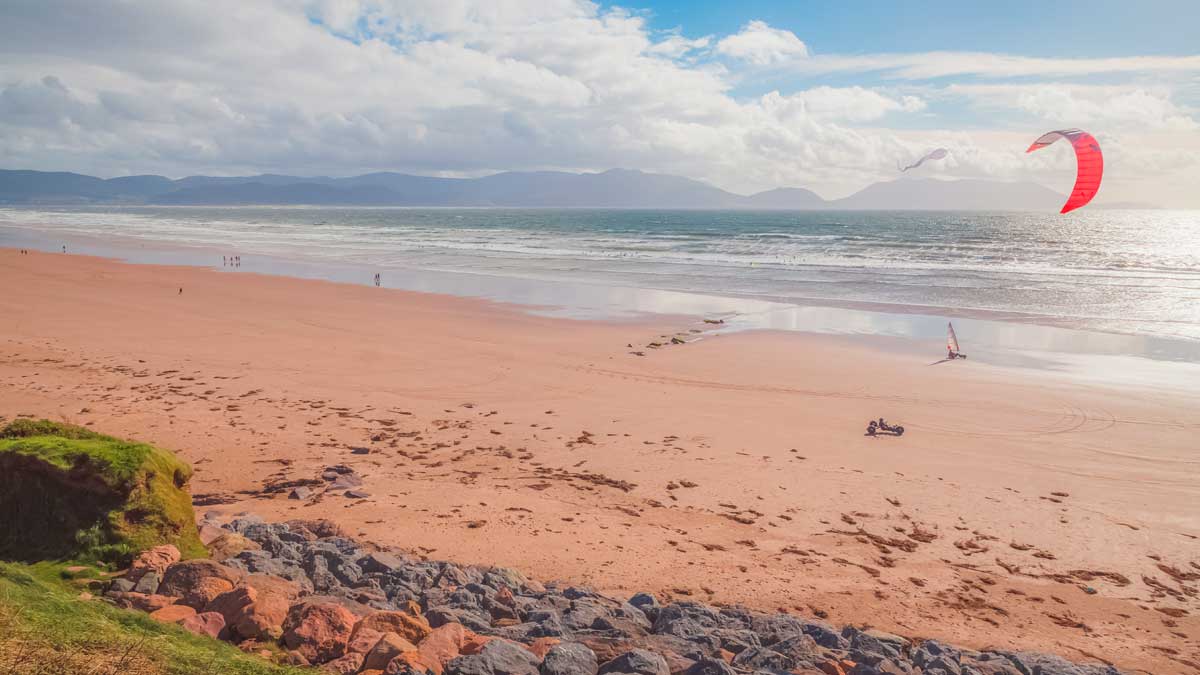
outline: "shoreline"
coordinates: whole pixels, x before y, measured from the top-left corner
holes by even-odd
[[[966,351],[993,365],[1059,372],[1083,381],[1126,386],[1174,387],[1187,392],[1200,374],[1200,341],[1091,330],[1054,317],[988,310],[952,310],[947,308],[814,299],[775,298],[616,286],[604,283],[504,276],[482,273],[416,268],[382,267],[384,288],[473,299],[515,307],[527,313],[557,318],[618,322],[655,321],[657,317],[687,317],[724,319],[720,332],[773,331],[891,342],[895,339],[927,345],[931,354],[943,349],[946,321],[952,319]],[[114,244],[106,238],[71,235],[71,252],[134,264],[183,266],[241,274],[258,274],[368,286],[374,270],[339,262],[248,254],[245,268],[225,269],[204,261],[222,256],[222,251],[205,246],[131,239]],[[55,255],[60,244],[51,245],[43,233],[23,227],[5,226],[2,230],[31,238],[17,245]]]
[[[1197,601],[1158,566],[1187,571],[1195,563],[1200,469],[1193,450],[1199,395],[1079,382],[1035,369],[1014,370],[970,361],[934,368],[913,352],[874,349],[837,336],[765,332],[717,333],[701,341],[630,355],[630,347],[696,328],[691,319],[660,316],[634,322],[566,321],[477,300],[272,276],[221,274],[198,268],[127,264],[92,258],[0,250],[0,281],[18,291],[0,299],[0,311],[13,318],[0,343],[0,414],[66,418],[171,447],[198,468],[196,492],[233,500],[210,508],[221,512],[334,518],[358,535],[446,559],[519,567],[541,578],[579,581],[604,591],[683,590],[704,601],[821,610],[838,624],[862,623],[972,646],[1030,647],[1078,658],[1081,648],[1128,668],[1163,672],[1180,666],[1157,647],[1189,652],[1200,636]],[[262,493],[271,480],[308,478],[339,461],[359,468],[371,497],[365,504],[329,499],[309,505]],[[865,420],[883,415],[910,429],[902,439],[862,437]],[[901,548],[877,541],[920,527],[936,536]],[[1126,584],[1102,577],[1056,581],[1049,577],[1082,570],[1117,573]],[[1154,578],[1181,595],[1156,597],[1142,578]],[[1057,622],[1069,614],[1088,629]],[[1188,612],[1172,619],[1157,608]]]

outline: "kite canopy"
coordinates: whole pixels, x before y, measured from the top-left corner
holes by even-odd
[[[1103,171],[1103,155],[1096,139],[1090,134],[1079,129],[1068,129],[1049,132],[1040,137],[1028,148],[1027,153],[1037,150],[1052,144],[1061,138],[1069,141],[1074,148],[1077,160],[1077,176],[1075,185],[1067,201],[1059,213],[1066,213],[1089,203],[1097,192],[1101,183]]]
[[[948,150],[944,148],[938,148],[928,153],[911,165],[901,168],[900,171],[904,172],[921,166],[926,160],[939,160],[944,158],[948,155]]]

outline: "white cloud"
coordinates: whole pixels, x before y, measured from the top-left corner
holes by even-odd
[[[790,31],[773,28],[763,21],[754,20],[745,25],[737,34],[731,35],[719,41],[716,46],[717,53],[736,59],[742,60],[758,66],[765,66],[807,57],[808,53],[807,45]]]
[[[1097,124],[1109,129],[1143,130],[1150,129],[1172,129],[1192,132],[1200,127],[1193,114],[1172,101],[1169,91],[1132,85],[1085,85],[1066,83],[1039,83],[1035,84],[992,84],[952,85],[947,88],[948,93],[964,96],[977,105],[993,109],[1017,109],[1053,123],[1073,126]]]
[[[878,73],[895,79],[924,80],[955,76],[978,76],[998,78],[1082,76],[1104,74],[1171,73],[1200,72],[1200,55],[1184,56],[1141,56],[1106,58],[1041,58],[977,52],[951,52],[935,51],[918,53],[872,54],[857,56],[820,55],[792,63],[796,71],[814,74],[855,73]]]
[[[763,104],[784,118],[794,115],[810,116],[815,119],[860,122],[876,120],[891,112],[918,112],[925,109],[927,103],[919,97],[909,95],[891,97],[877,91],[857,86],[839,88],[821,86],[784,96],[775,91],[763,97]]]

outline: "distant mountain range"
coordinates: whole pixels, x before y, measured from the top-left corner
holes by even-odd
[[[0,169],[0,204],[320,205],[337,206],[578,207],[682,209],[847,210],[1057,210],[1065,197],[1035,183],[974,180],[901,179],[876,183],[844,199],[826,200],[804,188],[780,188],[747,196],[735,194],[693,179],[631,170],[615,169],[598,173],[532,172],[507,172],[479,178],[440,178],[385,172],[345,178],[288,176],[268,174],[244,177],[193,176],[176,180],[150,175],[103,179],[74,173]]]

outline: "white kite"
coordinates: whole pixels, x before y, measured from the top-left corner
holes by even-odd
[[[937,148],[928,153],[912,164],[908,166],[898,169],[903,172],[919,167],[928,160],[937,160],[944,159],[948,154],[948,150],[944,148]]]

